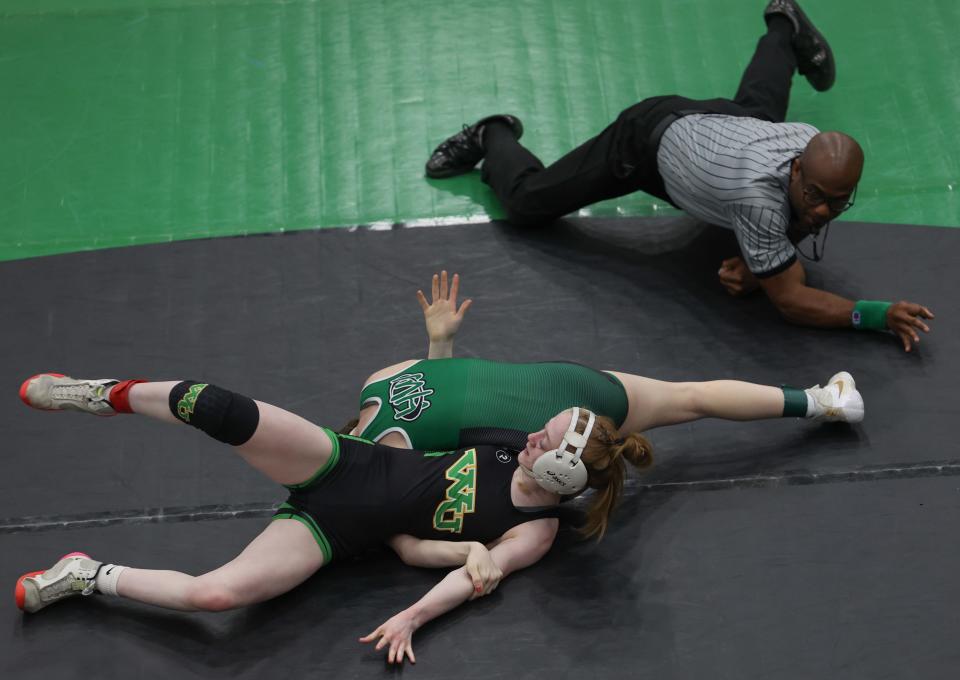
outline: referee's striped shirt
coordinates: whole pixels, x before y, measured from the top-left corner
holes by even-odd
[[[796,261],[796,250],[786,235],[790,220],[788,192],[791,161],[798,156],[818,130],[812,126],[800,123],[772,123],[753,118],[706,114],[690,114],[679,119],[668,127],[662,137],[658,154],[658,166],[670,198],[688,213],[702,220],[734,230],[744,259],[751,272],[760,277],[778,274]]]

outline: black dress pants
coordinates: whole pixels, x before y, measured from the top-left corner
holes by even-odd
[[[733,99],[694,100],[672,95],[650,98],[628,108],[607,128],[548,167],[517,141],[507,126],[495,123],[486,128],[484,134],[485,157],[482,168],[482,178],[493,190],[504,207],[509,221],[518,225],[544,224],[593,203],[641,190],[670,202],[657,166],[657,153],[661,134],[676,117],[692,113],[715,113],[781,122],[785,119],[792,77],[797,67],[789,34],[770,29],[760,40]]]

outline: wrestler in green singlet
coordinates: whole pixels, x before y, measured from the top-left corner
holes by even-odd
[[[377,441],[391,432],[401,433],[409,447],[424,450],[451,450],[463,445],[489,442],[469,441],[479,429],[490,428],[517,431],[524,434],[540,430],[548,420],[564,409],[573,406],[582,406],[611,418],[619,428],[628,412],[628,399],[622,384],[612,375],[576,363],[558,362],[519,364],[468,358],[421,360],[398,373],[367,384],[361,392],[361,409],[376,403],[377,413],[360,434],[363,438]]]

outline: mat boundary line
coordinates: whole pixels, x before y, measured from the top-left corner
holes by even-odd
[[[766,489],[795,486],[954,476],[960,476],[960,460],[823,472],[799,470],[775,474],[744,475],[722,478],[644,483],[636,479],[627,480],[625,488],[628,492],[671,493],[736,489]],[[169,507],[135,509],[66,515],[28,516],[0,519],[0,534],[104,527],[125,524],[169,523],[270,517],[280,505],[280,501],[271,503]]]

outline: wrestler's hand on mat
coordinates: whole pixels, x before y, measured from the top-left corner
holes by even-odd
[[[470,599],[474,599],[489,594],[495,590],[503,576],[503,572],[493,560],[488,549],[482,543],[476,543],[471,548],[465,564],[465,568],[473,583],[474,591]]]
[[[912,346],[919,343],[920,338],[916,330],[921,330],[926,333],[930,330],[926,323],[921,319],[934,319],[934,314],[928,309],[918,304],[906,301],[900,301],[890,306],[887,311],[886,316],[887,327],[899,337],[903,344],[905,351],[911,351]]]
[[[759,282],[746,265],[740,256],[724,259],[718,273],[720,281],[730,295],[739,297],[757,290],[759,286]]]
[[[403,611],[392,617],[367,636],[359,638],[360,642],[372,642],[378,639],[375,649],[379,651],[390,645],[387,658],[388,663],[402,664],[406,655],[412,664],[417,662],[412,648],[412,637],[417,628],[412,615],[407,611]]]
[[[467,310],[472,303],[471,299],[465,300],[457,310],[457,299],[459,288],[459,274],[453,275],[451,284],[448,289],[448,275],[446,271],[442,271],[439,275],[434,274],[432,280],[432,298],[429,304],[422,290],[417,290],[417,297],[424,314],[428,336],[431,342],[442,342],[452,340],[458,331]]]

